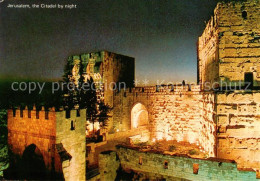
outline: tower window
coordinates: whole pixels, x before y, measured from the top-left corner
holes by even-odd
[[[80,111],[81,110],[77,109],[76,116],[79,117],[80,117]]]
[[[243,11],[242,14],[243,19],[247,19],[247,12],[245,11]]]
[[[13,117],[17,116],[16,115],[16,111],[17,110],[13,109]]]
[[[168,161],[164,161],[164,169],[168,169]]]
[[[245,73],[244,79],[245,85],[245,89],[250,89],[250,91],[253,87],[253,73],[251,72],[247,72],[249,73]]]
[[[75,130],[75,125],[73,120],[71,120],[71,129],[69,130]]]

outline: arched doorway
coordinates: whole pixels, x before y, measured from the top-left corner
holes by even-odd
[[[24,151],[22,157],[21,164],[22,178],[25,179],[45,179],[47,170],[46,169],[42,154],[35,144],[30,144],[32,145],[27,146]]]
[[[148,125],[148,112],[146,108],[143,104],[139,103],[138,103],[134,105],[131,111],[131,129],[133,129],[137,128],[141,126],[145,126]]]

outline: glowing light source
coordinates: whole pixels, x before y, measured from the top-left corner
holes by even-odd
[[[87,122],[87,126],[86,135],[89,135],[92,131],[93,133],[93,123],[90,123],[88,120]],[[94,125],[94,130],[97,131],[100,129],[100,126],[98,122],[95,122]]]

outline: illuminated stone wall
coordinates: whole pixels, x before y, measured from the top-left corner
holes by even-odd
[[[214,11],[214,15],[208,23],[203,33],[198,41],[198,57],[199,77],[200,83],[210,82],[208,86],[213,84],[213,82],[220,81],[227,83],[229,85],[238,85],[239,81],[244,81],[245,73],[252,72],[254,80],[254,86],[260,86],[260,51],[259,42],[260,32],[259,21],[260,14],[259,12],[260,4],[258,0],[251,0],[249,1],[241,1],[226,3],[219,3]]]
[[[201,106],[202,112],[202,121],[200,124],[199,139],[199,143],[209,154],[207,155],[211,156],[209,157],[216,156],[216,118],[216,101],[215,94],[206,92],[205,91],[202,95],[202,99],[200,100],[200,104],[202,104],[202,108]]]
[[[222,81],[222,86],[233,86],[244,85],[245,77],[245,73],[253,73],[253,86],[259,86],[260,74],[260,49],[259,44],[260,30],[259,26],[260,16],[259,10],[260,4],[258,0],[236,1],[219,3],[214,11],[214,15],[207,24],[205,29],[198,41],[198,56],[199,80],[203,85],[203,90],[209,87],[214,87],[213,83]],[[258,118],[259,90],[254,90],[245,92],[241,91],[231,92],[216,92],[215,107],[215,114],[217,114],[218,137],[217,150],[217,157],[237,160],[239,167],[260,169],[259,166],[260,155],[259,148],[259,122]],[[205,118],[212,115],[205,113],[204,120],[208,120]],[[208,82],[207,87],[203,84]],[[207,100],[204,96],[203,100]]]
[[[86,141],[85,134],[86,114],[86,110],[80,110],[80,116],[77,116],[76,110],[70,110],[70,117],[66,119],[65,111],[56,112],[56,145],[62,144],[62,146],[66,152],[66,154],[71,156],[71,158],[63,160],[62,156],[65,153],[61,153],[62,165],[62,169],[65,180],[85,180],[86,166]]]
[[[135,85],[133,85],[135,77],[135,59],[133,58],[117,54],[104,51],[103,54],[104,59],[103,62],[103,68],[104,72],[103,76],[104,84],[104,99],[105,103],[112,107],[113,107],[114,95],[114,88],[119,88],[120,84],[124,83],[126,88],[132,87]],[[113,132],[113,123],[112,119],[109,119],[107,128],[109,132]],[[113,112],[111,112],[110,115],[113,116]]]
[[[121,146],[118,146],[116,152],[119,158],[120,163],[122,168],[127,171],[131,170],[140,175],[141,176],[140,180],[164,180],[162,179],[171,180],[180,180],[184,179],[191,180],[199,180],[203,181],[212,180],[235,180],[239,181],[250,180],[256,180],[256,172],[249,170],[238,170],[236,163],[227,160],[219,159],[197,159],[185,157],[167,155],[145,152],[141,152],[134,149]],[[116,169],[112,171],[109,164],[102,163],[100,170],[100,174],[106,176],[112,175],[104,171],[116,172],[117,167],[113,168]],[[101,158],[105,157],[106,161],[112,162],[116,163],[116,157],[111,152],[110,155],[106,154],[101,154]]]
[[[214,82],[218,82],[219,80],[219,68],[218,61],[219,57],[218,44],[219,39],[218,34],[218,30],[216,22],[217,21],[217,17],[215,14],[215,16],[211,18],[209,22],[207,24],[205,29],[203,33],[199,38],[197,47],[198,51],[198,71],[199,83],[201,84],[203,89],[205,89],[210,90],[213,85],[214,87]],[[215,13],[216,15],[216,11],[215,9]]]
[[[148,129],[151,135],[151,140],[155,139],[160,140],[162,139],[182,141],[199,144],[208,152],[209,156],[215,156],[215,138],[216,130],[215,132],[214,113],[215,115],[214,108],[215,104],[214,99],[214,94],[200,92],[199,86],[191,86],[191,90],[189,91],[187,86],[176,86],[173,91],[170,89],[161,88],[156,91],[156,87],[152,87],[134,88],[130,90],[122,91],[115,94],[113,114],[113,127],[114,131],[123,131],[130,130],[133,120],[133,115],[131,115],[133,107],[137,104],[142,104],[148,112]]]
[[[217,10],[217,14],[219,20],[218,24],[219,34],[219,75],[221,80],[224,81],[234,83],[240,80],[244,81],[244,74],[247,72],[253,72],[255,86],[260,85],[260,48],[259,44],[260,32],[260,11],[259,13],[260,4],[258,0],[249,0],[244,2],[230,3],[222,3],[218,5]]]
[[[218,131],[217,156],[221,158],[232,159],[237,161],[239,167],[251,168],[260,169],[260,92],[240,92],[220,93],[217,94],[217,117]]]
[[[34,143],[40,151],[43,156],[46,168],[50,170],[52,169],[52,158],[55,158],[56,164],[55,171],[60,171],[59,164],[56,162],[59,161],[56,157],[55,148],[56,126],[56,116],[54,110],[49,111],[48,119],[46,119],[44,110],[39,111],[39,118],[36,118],[36,110],[28,110],[31,112],[30,117],[27,109],[23,110],[22,117],[19,108],[13,116],[13,110],[8,110],[8,145],[11,151],[16,155],[22,156],[24,151],[26,147]]]
[[[66,119],[65,111],[55,112],[54,108],[48,111],[48,117],[45,110],[39,111],[39,118],[37,115],[36,110],[29,110],[30,114],[29,115],[27,109],[23,110],[23,114],[20,113],[20,110],[16,110],[16,113],[14,117],[13,110],[8,110],[8,145],[10,149],[15,155],[22,156],[26,147],[32,144],[35,144],[42,154],[46,168],[50,171],[55,169],[56,173],[63,173],[64,178],[67,180],[85,180],[85,168],[86,170],[85,161],[85,122],[86,118],[85,111],[81,110],[79,118],[76,115],[76,110],[72,110],[70,114],[70,118]],[[73,121],[73,130],[72,127],[71,121]]]

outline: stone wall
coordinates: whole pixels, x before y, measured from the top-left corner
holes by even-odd
[[[260,74],[260,45],[259,47],[260,33],[259,25],[260,17],[260,5],[259,0],[246,0],[242,1],[223,2],[218,4],[214,11],[214,16],[209,20],[203,33],[198,41],[198,54],[199,82],[203,84],[203,90],[206,89],[205,83],[209,81],[211,88],[217,86],[212,86],[213,82],[219,82],[223,86],[233,86],[244,85],[246,73],[253,73],[253,86],[259,86]],[[224,92],[216,93],[216,99],[207,103],[210,109],[203,114],[204,120],[215,120],[214,115],[217,115],[218,135],[218,139],[216,147],[217,151],[217,157],[224,158],[230,158],[237,161],[239,167],[259,169],[260,152],[259,151],[259,137],[258,92],[256,91],[250,92],[236,91],[234,92]],[[207,97],[203,97],[202,102],[207,101]],[[202,107],[207,108],[207,106]]]
[[[253,73],[254,86],[260,86],[260,48],[259,44],[260,36],[260,30],[259,23],[260,15],[259,11],[260,5],[259,0],[249,0],[247,1],[238,1],[219,3],[218,4],[214,12],[214,17],[211,18],[198,42],[198,57],[199,79],[203,86],[206,82],[210,82],[207,85],[212,87],[213,82],[222,81],[223,85],[229,85],[233,86],[241,84],[244,85],[245,73]]]
[[[141,152],[127,147],[119,146],[117,152],[120,161],[121,167],[125,170],[131,170],[135,172],[143,175],[143,179],[150,179],[154,180],[158,179],[181,180],[185,179],[190,180],[241,180],[241,181],[248,180],[256,180],[256,172],[252,171],[246,171],[238,170],[236,163],[228,160],[216,159],[197,159],[185,157],[165,155],[153,153],[145,152]],[[108,160],[115,159],[115,156],[110,153],[111,156],[110,159],[106,158]],[[100,168],[100,170],[108,169],[104,163],[105,168]]]
[[[135,59],[130,57],[117,54],[105,51],[103,51],[103,70],[104,72],[103,77],[104,83],[108,85],[106,86],[105,87],[104,91],[105,100],[108,104],[112,106],[113,104],[113,88],[119,88],[119,83],[124,83],[126,88],[133,87],[133,85],[135,78]]]
[[[236,160],[239,167],[249,168],[253,168],[260,171],[260,93],[256,91],[250,92],[241,91],[237,91],[233,92],[219,93],[217,95],[217,118],[218,130],[217,157],[222,158],[226,158]]]
[[[215,14],[215,16],[211,18],[207,24],[205,29],[200,38],[199,36],[198,43],[197,53],[198,59],[198,74],[199,82],[202,86],[203,90],[205,89],[210,91],[212,87],[217,86],[213,83],[219,81],[219,68],[218,61],[219,57],[218,44],[219,38],[218,34],[217,19],[218,18]],[[215,13],[216,15],[216,11],[215,9]]]
[[[116,154],[116,152],[112,151],[107,151],[105,152],[101,152],[103,153],[99,154],[99,167],[100,177],[101,181],[111,181],[116,179],[117,174],[117,170],[119,167],[120,163],[118,158]]]
[[[66,118],[66,111],[56,112],[56,145],[62,145],[62,152],[60,152],[63,173],[65,180],[85,180],[86,166],[86,141],[85,134],[86,114],[86,110],[80,110],[80,114],[81,115],[77,116],[76,110],[71,110],[70,114],[70,118]]]
[[[207,151],[209,156],[211,157],[216,156],[216,126],[216,102],[215,93],[206,92],[202,93],[202,98],[199,103],[203,105],[199,108],[202,110],[202,118],[200,124],[199,122],[200,127],[199,134],[199,144]]]
[[[134,88],[130,90],[117,92],[114,97],[113,122],[113,126],[114,130],[120,131],[124,132],[131,129],[131,112],[133,108],[138,102],[145,106],[148,113],[148,121],[149,119],[148,129],[151,134],[150,138],[159,140],[161,139],[183,141],[200,144],[210,156],[215,156],[215,122],[213,121],[215,112],[214,111],[214,95],[211,93],[201,93],[199,86],[191,86],[190,91],[188,86],[175,86],[174,90],[167,88],[160,87],[158,90],[156,87]]]
[[[103,70],[104,92],[104,102],[110,106],[112,107],[114,103],[113,104],[114,98],[114,89],[125,88],[130,88],[134,86],[133,84],[135,79],[135,59],[130,57],[117,54],[105,51],[102,52],[103,56]],[[113,132],[113,128],[112,119],[109,119],[107,128],[109,132]],[[109,114],[112,116],[113,112]]]
[[[51,170],[53,165],[52,160],[55,159],[55,170],[60,172],[58,161],[56,158],[55,149],[56,127],[56,115],[54,109],[48,111],[48,115],[46,115],[46,110],[45,112],[43,108],[41,111],[32,110],[27,109],[23,110],[17,109],[14,113],[13,110],[8,110],[8,145],[11,151],[16,155],[22,156],[24,152],[25,148],[34,143],[40,151],[43,157],[47,169]]]
[[[217,7],[217,14],[219,20],[218,24],[219,36],[219,75],[222,81],[230,82],[233,84],[240,80],[244,81],[244,74],[247,72],[253,72],[254,80],[254,85],[259,87],[260,83],[260,48],[259,44],[260,36],[260,27],[259,23],[260,19],[260,5],[259,0],[250,0],[246,1],[233,3],[220,3]]]

